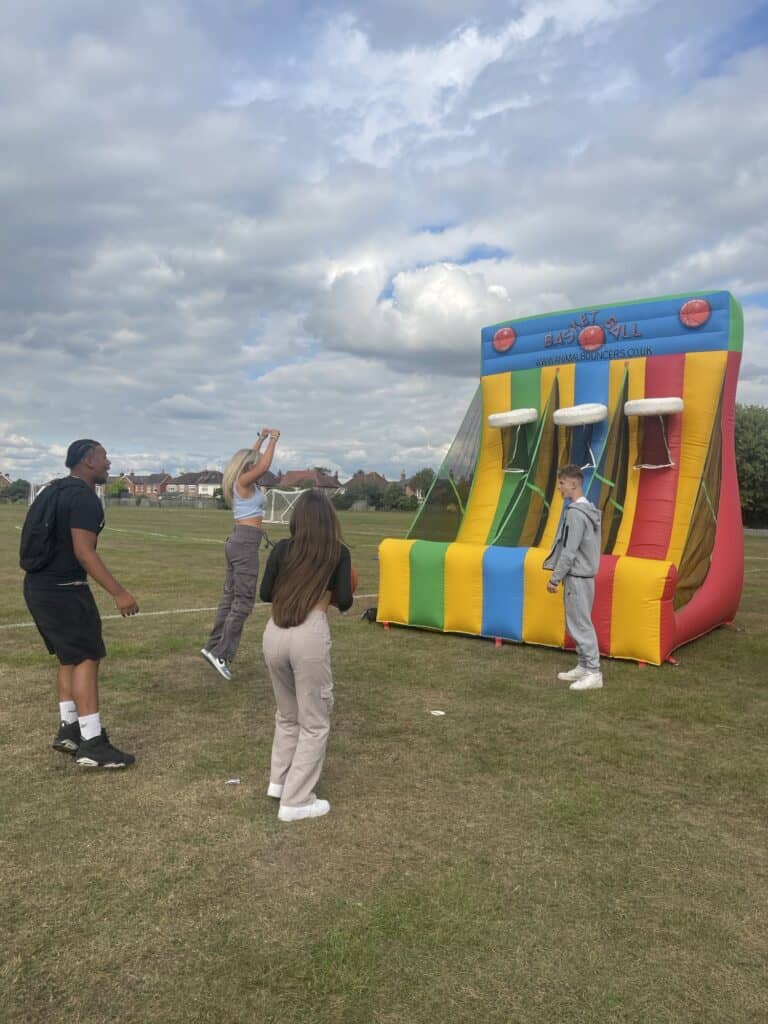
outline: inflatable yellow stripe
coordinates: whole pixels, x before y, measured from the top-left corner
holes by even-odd
[[[616,561],[612,596],[611,657],[626,658],[657,664],[661,663],[661,602],[670,563],[665,561],[625,556]]]
[[[410,552],[414,541],[395,539],[384,539],[379,546],[379,587],[377,621],[391,622],[409,624],[410,586]]]
[[[550,573],[542,568],[542,564],[548,553],[548,549],[540,548],[529,548],[525,556],[524,569],[523,620],[522,638],[524,642],[562,647],[565,635],[565,619],[562,586],[555,595],[548,592],[546,586]]]
[[[636,508],[640,475],[640,471],[633,468],[640,460],[638,447],[639,437],[638,417],[632,416],[628,420],[629,432],[627,482],[623,505],[624,510],[612,553],[616,555],[625,555],[630,541]],[[628,400],[645,398],[645,382],[646,358],[640,357],[631,360],[626,368],[629,372],[628,389]],[[623,374],[625,366],[611,365],[611,383],[613,386],[614,372]]]
[[[685,361],[683,398],[684,402],[678,485],[673,524],[667,558],[678,566],[687,537],[711,438],[714,419],[717,414],[727,358],[727,351],[688,352]]]
[[[447,548],[445,559],[444,592],[444,630],[479,635],[482,631],[483,597],[483,556],[486,549],[484,545],[471,545],[454,543]]]
[[[501,430],[488,426],[488,415],[509,410],[511,405],[511,372],[486,376],[481,379],[482,393],[482,429],[480,453],[469,503],[456,542],[465,543],[484,544],[490,530],[495,514],[504,477]]]

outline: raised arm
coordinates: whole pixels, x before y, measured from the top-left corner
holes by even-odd
[[[269,440],[267,446],[260,459],[249,469],[240,475],[237,482],[242,487],[249,487],[258,481],[261,476],[269,470],[273,460],[276,444],[280,434],[278,430],[267,428],[260,433],[259,438],[252,448],[256,451],[260,451],[264,439],[268,434]]]

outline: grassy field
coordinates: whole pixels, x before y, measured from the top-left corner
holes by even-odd
[[[576,696],[555,675],[574,660],[566,653],[406,630],[385,631],[358,619],[366,599],[345,617],[332,613],[337,706],[320,794],[332,802],[332,814],[317,821],[281,826],[266,790],[274,704],[259,649],[267,609],[258,606],[246,628],[233,683],[225,685],[199,655],[222,583],[226,512],[112,509],[99,548],[111,569],[139,599],[143,614],[130,620],[106,618],[101,714],[116,744],[137,754],[138,766],[126,773],[86,773],[49,748],[57,723],[53,663],[28,620],[16,560],[22,509],[0,506],[0,921],[0,1018],[3,1022],[285,1024],[478,1024],[615,1022],[743,1024],[768,1020],[766,899],[767,871],[768,540],[749,536],[745,595],[735,629],[717,631],[679,652],[679,667],[641,669],[630,663],[604,663],[605,689]],[[375,594],[377,540],[404,534],[410,519],[396,514],[347,514],[342,520],[364,594]],[[112,601],[100,592],[102,613],[113,614]]]

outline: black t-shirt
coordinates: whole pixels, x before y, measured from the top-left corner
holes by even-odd
[[[87,578],[86,572],[75,556],[71,532],[72,528],[85,530],[98,535],[104,527],[104,513],[101,503],[94,490],[77,477],[68,477],[63,484],[57,499],[55,555],[51,561],[42,571],[28,575],[32,584],[42,586],[59,585],[84,582]]]
[[[340,556],[328,582],[327,589],[335,592],[339,611],[347,611],[353,604],[351,577],[351,556],[348,548],[342,544]],[[290,544],[290,539],[284,539],[277,542],[270,553],[260,587],[260,599],[265,602],[271,602],[273,597],[274,589],[282,564],[288,552]]]

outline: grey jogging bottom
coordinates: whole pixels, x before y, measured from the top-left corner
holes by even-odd
[[[236,524],[225,546],[227,568],[223,592],[206,648],[216,656],[232,662],[238,650],[244,625],[254,606],[256,596],[259,565],[259,550],[263,533],[258,527]]]
[[[595,578],[574,577],[569,575],[564,578],[564,600],[566,627],[568,632],[574,639],[578,656],[578,664],[589,671],[599,671],[600,663],[598,640],[591,618],[595,589]]]

